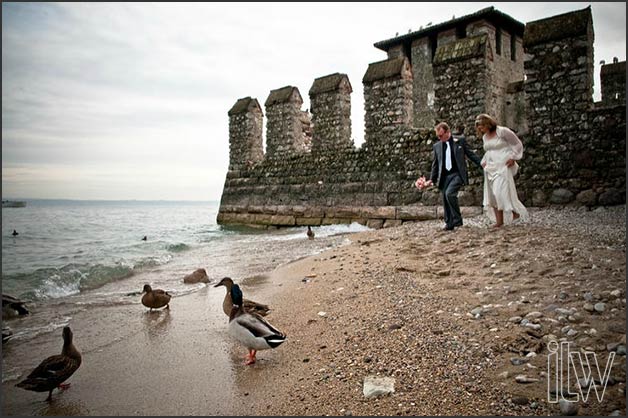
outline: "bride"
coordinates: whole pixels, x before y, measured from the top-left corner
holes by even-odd
[[[523,144],[514,132],[506,127],[498,126],[496,120],[487,114],[481,114],[476,117],[475,124],[478,136],[482,136],[484,153],[481,164],[484,169],[484,180],[483,203],[486,213],[494,223],[493,227],[501,227],[505,221],[510,222],[518,219],[527,220],[529,216],[527,210],[519,200],[516,189],[514,179],[518,169],[518,165],[516,161],[521,159],[523,155]],[[503,217],[506,212],[506,219]]]

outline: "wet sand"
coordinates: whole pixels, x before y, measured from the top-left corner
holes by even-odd
[[[559,413],[557,405],[547,402],[547,350],[541,342],[550,333],[564,338],[560,328],[570,324],[579,334],[568,338],[582,348],[593,349],[603,362],[608,358],[607,343],[625,343],[625,207],[605,212],[555,212],[533,213],[533,224],[490,230],[482,217],[465,220],[465,226],[453,232],[441,232],[439,222],[429,221],[351,235],[352,244],[281,266],[267,275],[242,281],[245,298],[272,305],[268,320],[288,335],[288,340],[276,349],[258,352],[258,362],[252,366],[242,365],[246,350],[230,339],[227,333],[227,319],[221,308],[224,288],[209,288],[173,299],[170,310],[150,313],[140,304],[103,309],[98,313],[77,313],[72,322],[77,347],[83,352],[83,365],[70,379],[71,389],[53,393],[53,403],[43,402],[47,394],[30,392],[14,387],[15,381],[3,384],[3,415],[440,415],[543,415]],[[625,413],[625,356],[617,356],[612,375],[615,380],[602,404],[590,400],[580,406],[580,414]],[[35,365],[44,357],[61,351],[60,329],[37,346],[5,346],[5,350],[23,350],[22,363]],[[365,399],[362,394],[363,377],[374,374],[396,378],[395,393],[382,398]],[[516,315],[523,317],[532,312],[542,312],[533,322],[542,327],[536,338],[525,327],[509,321]],[[527,343],[539,352],[528,366],[513,366],[510,357],[521,357]],[[576,308],[583,318],[576,323],[558,318],[554,308]],[[585,311],[585,294],[590,292],[593,303],[604,301],[607,309],[602,313]],[[527,386],[514,382],[518,373],[540,380]],[[483,313],[476,318],[470,311],[481,306]]]
[[[235,368],[239,360],[226,331],[227,318],[220,309],[224,288],[207,287],[195,293],[175,298],[171,301],[171,309],[150,312],[140,304],[123,306],[104,307],[96,312],[78,312],[72,320],[75,344],[82,353],[83,363],[69,380],[71,387],[64,391],[54,391],[52,403],[43,402],[48,394],[27,391],[14,387],[15,381],[3,383],[3,415],[237,415],[238,404],[234,398],[236,375]],[[59,354],[62,346],[61,329],[46,337],[45,341],[34,347],[34,340],[19,344],[4,344],[5,356],[19,357],[21,365],[36,364],[48,355]]]

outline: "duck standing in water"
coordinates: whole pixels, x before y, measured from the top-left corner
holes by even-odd
[[[145,284],[142,293],[145,293],[142,298],[141,301],[143,305],[150,308],[150,312],[153,309],[157,309],[165,306],[165,309],[169,309],[169,302],[171,298],[171,295],[165,291],[161,289],[152,289],[149,284]]]
[[[243,296],[239,286],[234,284],[231,292],[234,305],[229,318],[229,334],[241,343],[248,349],[248,353],[246,357],[245,365],[255,364],[256,360],[256,351],[276,348],[286,340],[286,335],[277,329],[260,316],[254,313],[246,312],[243,307]]]
[[[80,367],[82,360],[82,356],[73,343],[73,334],[69,326],[65,326],[62,333],[64,342],[61,354],[48,357],[44,360],[30,373],[26,379],[15,385],[18,387],[37,392],[49,391],[46,401],[51,401],[52,391],[56,388],[67,389],[71,384],[62,384]]]
[[[307,235],[309,239],[314,239],[315,235],[310,226],[308,226],[307,229]]]
[[[226,315],[230,316],[234,303],[232,297],[232,287],[235,285],[232,279],[228,277],[225,277],[213,287],[225,286],[227,292],[223,301],[223,310]],[[243,307],[244,311],[257,314],[262,316],[266,316],[270,311],[269,306],[246,299],[243,299]]]
[[[29,313],[28,309],[24,306],[24,302],[12,296],[6,294],[2,294],[2,318],[3,320],[17,316],[28,315]]]

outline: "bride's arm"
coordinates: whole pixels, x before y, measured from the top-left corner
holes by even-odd
[[[501,136],[509,145],[511,149],[511,160],[520,160],[523,156],[523,145],[521,141],[518,137],[513,131],[506,127],[502,127],[501,132]]]

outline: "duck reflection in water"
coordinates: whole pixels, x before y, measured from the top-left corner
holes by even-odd
[[[144,328],[147,334],[150,339],[161,337],[167,334],[171,320],[170,310],[162,310],[158,311],[145,311],[143,314],[143,321],[145,326]]]

